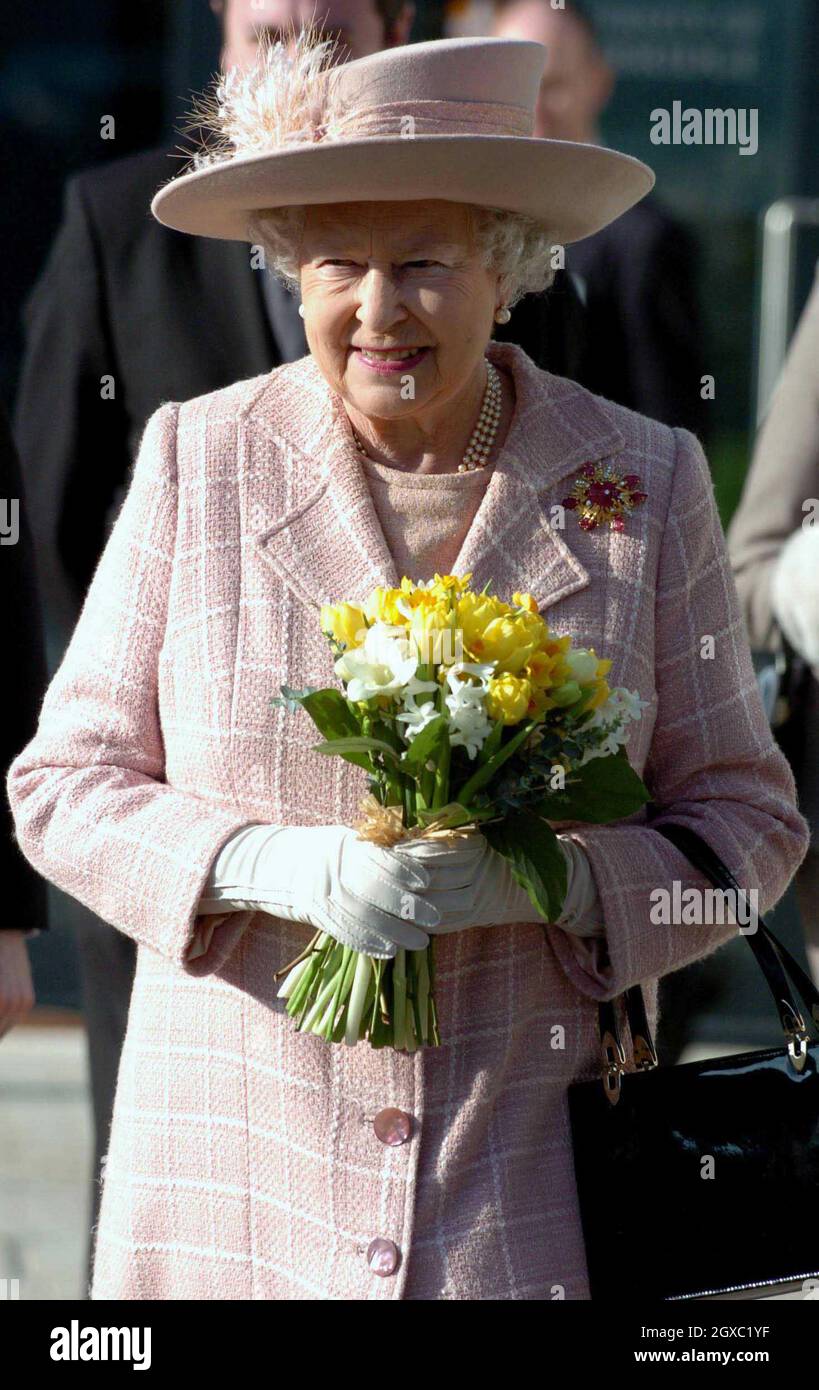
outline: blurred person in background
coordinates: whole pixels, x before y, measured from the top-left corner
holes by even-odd
[[[702,349],[703,335],[696,288],[696,247],[693,239],[652,194],[604,230],[566,248],[566,267],[585,287],[586,321],[582,355],[570,374],[588,389],[671,426],[684,426],[704,440],[707,436],[707,404],[701,398],[701,378],[705,371]],[[496,0],[493,35],[534,40],[546,46],[547,56],[536,112],[535,136],[603,145],[598,123],[613,94],[616,78],[603,54],[593,22],[580,5],[567,2],[566,9],[554,10],[548,0]],[[538,296],[530,296],[515,311],[510,324],[496,336],[517,342],[533,355],[530,343],[540,336]]]
[[[297,302],[274,277],[252,269],[249,247],[235,242],[183,236],[160,225],[148,210],[154,192],[180,170],[179,149],[162,146],[71,177],[66,186],[63,220],[49,258],[26,308],[24,357],[15,415],[15,429],[49,635],[59,652],[65,646],[125,492],[140,436],[149,417],[167,399],[184,401],[305,356],[308,350]],[[91,1226],[96,1225],[101,1164],[108,1142],[116,1080],[136,962],[134,940],[85,911],[77,931],[94,1114],[95,1148],[91,1195]],[[221,70],[252,66],[260,44],[313,15],[316,0],[211,0],[222,27]],[[415,7],[403,0],[333,0],[324,12],[326,35],[337,38],[341,61],[407,42]],[[15,931],[1,945],[11,999],[30,1000],[27,949]],[[14,849],[15,871],[35,893],[31,872]],[[9,759],[25,740],[16,725],[9,733]],[[41,923],[46,908],[30,913]],[[22,604],[9,610],[22,620]]]
[[[30,739],[36,727],[38,707],[47,683],[39,597],[37,592],[32,542],[22,498],[20,470],[8,420],[0,407],[0,506],[5,507],[0,552],[6,640],[14,661],[14,678],[6,683],[6,713],[2,723],[3,767],[5,771],[19,748],[21,738]],[[25,860],[16,843],[10,808],[5,800],[3,808],[3,832],[0,841],[0,867],[3,889],[3,908],[0,917],[0,1039],[29,1014],[35,1002],[26,938],[47,928],[46,884]]]
[[[817,275],[760,430],[738,508],[726,534],[751,648],[772,653],[783,647],[783,636],[808,667],[798,689],[799,707],[792,712],[796,731],[790,740],[790,753],[802,812],[811,826],[811,846],[794,880],[805,939],[808,962],[815,982],[819,984],[819,707],[819,364],[819,265]]]

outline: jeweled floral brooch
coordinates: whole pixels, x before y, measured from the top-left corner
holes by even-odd
[[[601,523],[608,522],[611,529],[618,532],[624,529],[625,519],[635,508],[646,500],[647,494],[637,489],[641,480],[636,474],[619,475],[609,463],[596,463],[588,462],[582,466],[579,477],[575,481],[571,494],[562,499],[562,505],[569,510],[579,512],[579,526],[586,531],[596,529]]]

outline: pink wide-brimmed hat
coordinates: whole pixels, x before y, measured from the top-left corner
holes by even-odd
[[[569,244],[595,233],[640,200],[654,186],[654,172],[638,159],[606,147],[533,137],[534,109],[547,50],[532,41],[480,37],[452,38],[391,48],[348,63],[331,63],[332,42],[307,31],[293,44],[269,45],[252,71],[231,70],[196,109],[199,128],[205,130],[205,145],[188,170],[161,187],[152,201],[152,212],[164,226],[213,238],[253,241],[248,220],[262,209],[337,202],[442,199],[528,214],[549,228],[558,244]]]

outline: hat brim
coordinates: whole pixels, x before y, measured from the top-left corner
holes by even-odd
[[[495,207],[530,215],[551,229],[557,244],[569,244],[596,233],[634,205],[652,189],[656,177],[649,166],[626,154],[600,146],[530,137],[455,134],[419,136],[409,139],[399,135],[300,145],[256,155],[234,158],[173,178],[158,191],[151,203],[153,215],[164,225],[183,232],[219,239],[252,241],[247,229],[248,218],[259,209],[356,201],[408,201],[436,199]]]

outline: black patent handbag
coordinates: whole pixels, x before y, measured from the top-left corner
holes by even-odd
[[[618,1032],[615,1000],[599,1004],[601,1078],[571,1084],[568,1097],[575,1170],[592,1300],[647,1299],[670,1301],[710,1298],[755,1299],[819,1288],[819,1043],[812,1041],[786,975],[786,969],[813,1025],[819,1026],[819,993],[808,976],[759,916],[756,931],[744,933],[774,998],[785,1039],[785,1047],[659,1068],[639,984],[621,996],[632,1039],[633,1063],[629,1070]],[[657,827],[715,886],[741,892],[732,874],[707,843],[685,825],[669,824]]]

